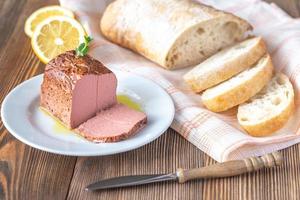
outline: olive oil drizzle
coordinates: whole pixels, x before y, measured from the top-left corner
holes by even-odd
[[[142,111],[141,105],[131,99],[129,96],[125,95],[121,94],[123,95],[119,94],[121,95],[117,95],[117,100],[118,102],[127,106],[132,109],[136,110],[137,111]]]

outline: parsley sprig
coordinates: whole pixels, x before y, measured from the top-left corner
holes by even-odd
[[[76,55],[79,56],[85,56],[87,53],[89,49],[89,43],[94,39],[89,36],[84,36],[85,41],[83,42],[85,43],[81,43],[76,49]]]

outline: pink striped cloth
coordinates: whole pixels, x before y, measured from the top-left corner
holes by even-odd
[[[94,39],[90,53],[101,61],[110,68],[128,71],[151,79],[165,89],[173,99],[176,107],[176,115],[171,127],[186,139],[217,161],[223,161],[235,159],[239,159],[250,156],[256,156],[284,148],[300,142],[299,129],[300,109],[298,109],[285,127],[272,136],[259,138],[252,137],[246,134],[237,123],[236,116],[236,110],[233,109],[225,113],[219,114],[213,113],[207,110],[202,106],[199,95],[194,95],[182,81],[182,75],[190,69],[171,71],[167,71],[159,67],[155,64],[128,50],[114,44],[104,39],[101,35],[99,25],[100,17],[110,0],[61,0],[61,5],[70,9],[76,13],[79,20],[88,32]],[[217,0],[202,0],[202,2],[233,13],[249,21],[254,27],[254,34],[262,36],[266,42],[275,66],[278,71],[282,71],[290,77],[296,91],[296,103],[298,108],[299,102],[300,80],[300,20],[292,18],[275,5],[266,3],[259,0],[233,0],[229,1]]]

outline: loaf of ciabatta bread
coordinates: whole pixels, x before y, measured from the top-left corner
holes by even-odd
[[[277,73],[272,79],[267,86],[262,89],[259,93],[243,104],[239,105],[237,115],[239,124],[252,136],[266,136],[278,130],[283,127],[288,120],[292,113],[294,109],[294,93],[292,85],[289,80],[288,77],[281,73]]]
[[[210,57],[200,64],[184,75],[184,79],[195,92],[201,92],[201,91],[216,85],[222,82],[243,71],[257,62],[266,52],[266,47],[264,42],[261,37],[254,37],[246,40],[233,46],[229,47]]]
[[[182,68],[198,64],[221,49],[243,39],[246,32],[252,29],[251,25],[244,20],[232,14],[217,10],[211,7],[188,0],[116,0],[107,7],[102,17],[100,25],[103,35],[111,41],[136,52],[168,69]]]
[[[270,80],[272,76],[273,71],[273,67],[271,59],[269,55],[267,54],[260,59],[255,65],[240,73],[228,80],[216,86],[211,88],[204,91],[202,95],[202,101],[205,106],[210,110],[215,112],[219,112],[227,110],[246,101],[260,91]]]

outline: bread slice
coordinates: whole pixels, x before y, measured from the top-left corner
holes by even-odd
[[[237,115],[239,124],[252,136],[265,136],[270,134],[283,127],[288,120],[292,113],[294,109],[294,93],[292,85],[287,77],[281,73],[277,73],[272,79],[264,89],[262,89],[259,93],[243,104],[239,105]]]
[[[272,78],[273,66],[269,55],[265,55],[252,67],[246,70],[226,81],[218,85],[203,92],[202,97],[202,101],[205,106],[210,110],[215,112],[219,112],[227,110],[246,101],[260,91],[268,82]]]
[[[222,82],[243,71],[257,62],[266,52],[266,47],[264,42],[261,37],[255,37],[246,40],[231,47],[225,49],[214,55],[203,62],[184,75],[184,79],[191,87],[195,92],[200,92],[205,89],[209,88],[218,84]]]
[[[102,33],[105,37],[113,42],[130,49],[138,53],[168,69],[182,68],[198,64],[221,49],[243,39],[246,32],[252,29],[251,25],[244,20],[236,16],[190,0],[116,0],[107,7],[102,17],[100,24]]]

